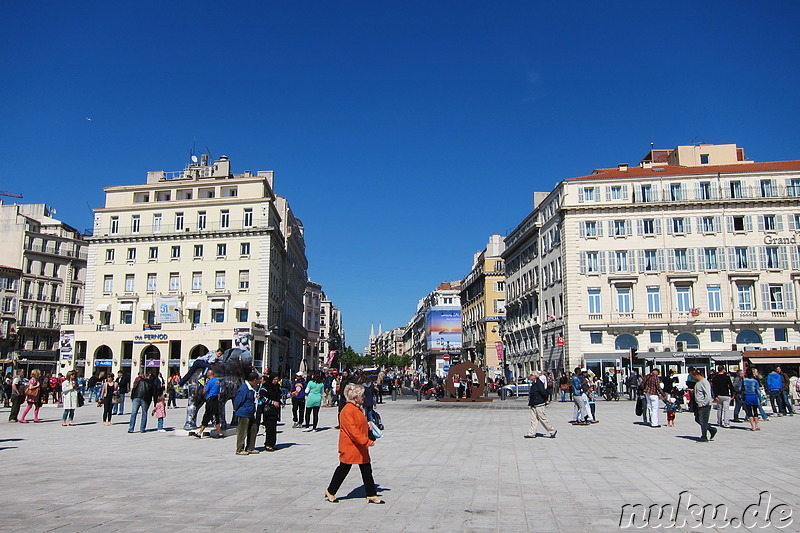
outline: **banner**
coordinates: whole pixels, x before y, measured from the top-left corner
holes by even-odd
[[[452,350],[460,351],[462,345],[461,312],[460,308],[455,308],[433,307],[427,312],[425,317],[426,323],[427,349],[432,352],[446,353]]]
[[[177,296],[169,296],[165,297],[157,297],[157,323],[176,323],[180,322],[179,301]]]
[[[60,339],[60,360],[72,360],[74,356],[75,335],[75,331],[65,331],[67,330],[61,332]]]
[[[496,341],[495,345],[498,362],[502,362],[503,360],[503,345],[502,341]]]

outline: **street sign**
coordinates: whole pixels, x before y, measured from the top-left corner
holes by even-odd
[[[559,346],[563,346],[565,345],[565,341],[563,336],[558,336],[557,339],[557,345]]]
[[[449,372],[450,368],[450,365],[444,365],[443,370],[445,372]]]
[[[450,355],[445,354],[444,356],[443,354],[443,360],[445,361],[449,361],[450,359]]]

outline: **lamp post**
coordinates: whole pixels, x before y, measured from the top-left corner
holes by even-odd
[[[508,332],[506,329],[505,324],[506,321],[503,319],[499,319],[497,327],[493,328],[492,331],[498,333],[503,347],[503,354],[501,363],[502,367],[502,372],[503,378],[507,384],[510,382],[508,372],[507,359],[508,355],[505,349],[506,345],[505,337]]]

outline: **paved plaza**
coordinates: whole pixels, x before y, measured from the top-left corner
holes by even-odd
[[[8,409],[0,410],[0,450],[4,484],[0,531],[110,532],[121,531],[275,531],[488,532],[492,531],[591,532],[618,531],[623,504],[676,504],[685,490],[700,504],[726,505],[730,518],[759,501],[759,492],[769,491],[772,506],[785,503],[797,516],[785,531],[800,531],[800,479],[797,469],[800,415],[763,422],[761,432],[749,432],[742,423],[720,432],[713,443],[697,443],[698,427],[689,413],[678,413],[676,428],[651,428],[639,424],[631,401],[597,402],[598,425],[571,426],[572,403],[552,403],[547,413],[558,431],[557,438],[523,439],[530,420],[525,398],[466,406],[405,398],[378,406],[387,433],[371,451],[375,478],[386,505],[366,505],[358,471],[353,469],[339,492],[340,504],[328,504],[322,496],[337,463],[336,408],[322,408],[320,415],[321,432],[307,433],[291,428],[291,408],[285,407],[278,437],[278,451],[241,457],[234,454],[235,438],[200,440],[173,432],[157,433],[151,416],[146,433],[126,434],[128,415],[118,416],[112,428],[101,425],[101,409],[90,405],[76,410],[76,427],[61,427],[61,410],[54,406],[42,407],[43,424],[8,423]],[[183,427],[185,409],[168,410],[167,427]],[[263,449],[262,433],[257,444]]]

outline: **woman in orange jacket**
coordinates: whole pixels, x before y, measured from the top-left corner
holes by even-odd
[[[325,498],[333,504],[340,501],[334,496],[349,472],[353,464],[358,464],[360,469],[367,497],[367,503],[380,504],[386,503],[377,496],[377,491],[373,478],[368,448],[374,445],[374,441],[369,439],[369,427],[365,416],[361,408],[364,400],[364,386],[352,383],[348,383],[345,388],[343,396],[347,403],[340,412],[339,417],[340,433],[338,446],[340,463],[334,473],[328,488],[325,493]]]

